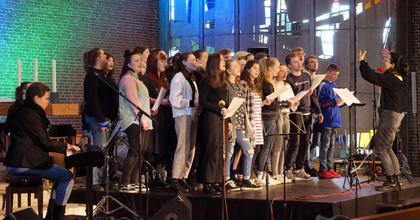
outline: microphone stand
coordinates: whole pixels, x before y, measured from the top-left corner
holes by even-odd
[[[137,119],[140,123],[140,119],[142,115],[144,115],[153,121],[157,121],[153,118],[146,112],[134,103],[124,95],[121,91],[117,90],[114,86],[110,85],[107,81],[100,76],[98,72],[95,71],[94,74],[104,83],[111,88],[117,93],[118,93],[120,97],[122,97],[132,105],[139,111],[137,115]],[[142,212],[142,197],[141,190],[142,192],[141,185],[141,176],[139,179],[139,209],[139,216],[136,217],[141,218]],[[139,161],[139,173],[141,170],[141,165]],[[139,159],[138,159],[140,162],[140,157],[141,157],[140,153],[138,153]],[[150,193],[149,192],[146,187],[146,194]],[[148,199],[148,195],[145,197]],[[146,219],[148,219],[148,216],[146,216]],[[141,141],[141,136],[140,139]],[[148,200],[147,202],[148,205]]]
[[[267,132],[264,127],[264,136],[283,136],[285,142],[290,136],[296,135],[298,136],[308,134],[304,125],[303,129],[294,122],[287,117],[287,121],[296,128],[297,128],[298,132],[294,133],[288,132],[290,133],[284,133],[280,130],[278,134],[275,131],[270,133],[270,128]],[[266,183],[266,195],[267,211],[266,215],[267,219],[271,219],[275,216],[272,216],[271,203],[269,197],[269,185],[267,168],[268,162],[268,158],[264,166],[265,175],[264,173],[266,180],[265,185]],[[300,119],[303,123],[303,117],[301,112],[284,112],[286,113],[281,112],[281,109],[287,107],[284,103],[280,103],[278,107],[279,107],[278,111],[274,112],[270,112],[262,113],[262,115],[276,115],[280,117],[281,114],[286,115],[295,114],[298,118],[300,115]],[[287,219],[287,211],[286,213],[287,208],[286,191],[286,170],[284,167],[283,172],[283,219]],[[286,146],[282,146],[283,155],[285,156],[286,152]],[[270,153],[274,144],[274,140],[269,151]]]
[[[225,205],[226,189],[226,179],[225,174],[226,158],[227,154],[226,150],[225,135],[225,116],[226,115],[222,114],[222,133],[223,131],[222,138],[223,138],[222,143],[222,153],[223,165],[222,169],[223,177],[223,183],[222,181],[223,187],[222,194],[221,199],[222,197],[221,214],[221,219],[223,220],[224,218],[224,210],[226,203]],[[222,106],[222,111],[225,107],[225,102],[224,100],[220,100],[218,104],[221,108]],[[227,215],[229,214],[227,213],[226,213]]]
[[[106,172],[105,192],[105,196],[101,199],[97,205],[97,206],[93,212],[93,216],[94,216],[100,212],[100,211],[107,215],[111,214],[123,208],[138,218],[139,218],[139,215],[129,208],[113,197],[109,195],[109,177],[108,179],[109,166],[110,156],[108,155],[109,153],[109,147],[108,149],[109,143],[110,143],[120,127],[121,127],[122,120],[120,120],[117,124],[108,140],[100,147],[105,150],[104,153]],[[111,199],[119,205],[120,207],[117,208],[111,211],[109,209],[109,199]]]

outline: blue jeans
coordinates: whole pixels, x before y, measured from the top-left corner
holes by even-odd
[[[85,118],[88,124],[92,134],[92,144],[95,145],[101,146],[106,142],[108,134],[108,129],[104,132],[102,131],[100,126],[98,126],[98,122],[95,117],[90,117],[85,115]],[[100,184],[105,184],[105,181],[106,171],[104,167],[100,168],[96,167],[93,167],[93,185]]]
[[[387,176],[397,175],[400,173],[400,169],[399,162],[392,148],[394,140],[396,136],[396,133],[400,125],[401,121],[401,113],[393,112],[395,111],[386,110],[379,108],[378,111],[379,117],[379,121],[375,139],[375,144],[378,155],[381,160],[383,168]]]
[[[236,133],[236,141],[239,145],[241,148],[242,153],[244,157],[243,158],[243,165],[244,169],[243,173],[244,177],[246,180],[250,178],[251,167],[253,155],[254,155],[254,151],[249,138],[246,137],[245,131],[241,130],[237,130]],[[227,156],[226,160],[225,175],[228,180],[230,177],[230,166],[229,166],[234,151],[235,141],[228,143]]]
[[[332,167],[332,162],[334,145],[337,131],[336,132],[336,128],[321,128],[321,141],[319,159],[320,164],[320,168],[319,170],[320,172],[324,170],[328,171],[328,169]]]
[[[9,173],[16,174],[28,174],[37,175],[50,180],[54,181],[54,184],[52,188],[51,195],[51,199],[56,199],[55,204],[62,206],[66,205],[72,191],[73,183],[74,185],[73,173],[69,170],[54,164],[52,168],[44,170],[33,169],[27,168],[7,167]]]
[[[305,167],[309,169],[313,168],[312,167],[313,159],[317,158],[316,157],[316,147],[320,146],[319,145],[319,142],[321,138],[321,128],[319,122],[318,114],[312,114],[312,126],[311,143],[307,151],[307,153],[305,163]]]
[[[277,126],[276,121],[277,120],[265,120],[263,121],[264,129],[264,144],[259,154],[257,169],[260,172],[264,172],[266,161],[267,163],[268,156],[269,154],[274,141],[275,134]]]

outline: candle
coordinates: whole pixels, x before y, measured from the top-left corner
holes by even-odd
[[[21,84],[21,60],[19,59],[17,59],[17,66],[18,80],[18,86],[22,85]]]
[[[37,82],[38,80],[38,60],[36,57],[34,60],[34,82]]]
[[[52,60],[52,92],[57,92],[56,83],[56,61],[54,60]]]

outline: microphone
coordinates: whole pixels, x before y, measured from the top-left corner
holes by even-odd
[[[382,68],[384,67],[380,67],[376,70],[381,73],[385,72],[386,71]]]
[[[288,108],[290,106],[290,102],[286,101],[280,101],[279,104],[280,109],[284,108]]]
[[[220,100],[218,104],[219,106],[223,108],[224,106],[225,108],[225,104],[226,104],[224,100]]]

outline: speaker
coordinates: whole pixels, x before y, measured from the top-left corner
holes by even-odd
[[[6,216],[3,220],[29,220],[27,219],[36,220],[42,220],[42,218],[36,214],[36,213],[32,208],[28,208],[17,212],[11,213],[7,215]]]
[[[265,47],[252,47],[254,48],[249,48],[248,47],[247,52],[251,53],[255,55],[256,53],[263,52],[267,54],[269,54],[269,48]]]
[[[169,201],[153,215],[152,220],[192,220],[192,204],[182,192],[179,192]]]

